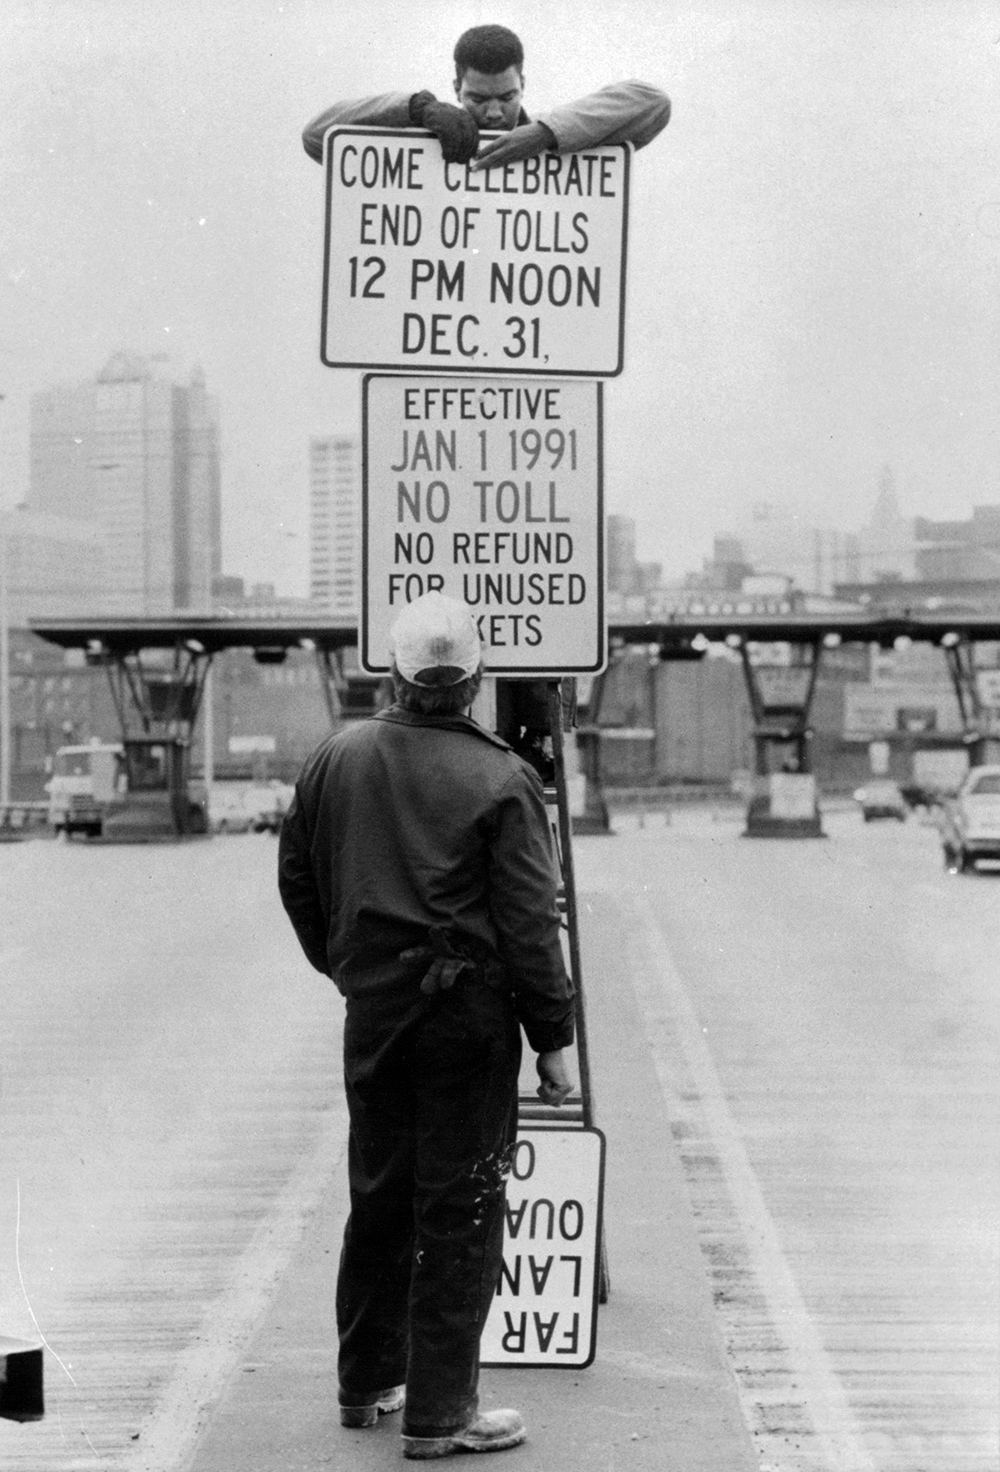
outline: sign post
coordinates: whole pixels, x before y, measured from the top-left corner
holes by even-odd
[[[602,379],[622,372],[628,201],[632,146],[624,143],[564,154],[547,153],[481,170],[443,162],[439,141],[423,131],[333,127],[325,138],[327,198],[320,358],[329,367],[371,369],[363,381],[361,668],[373,675],[390,672],[389,629],[404,605],[433,590],[464,601],[476,616],[489,674],[548,681],[603,670],[607,657],[604,546]],[[575,990],[581,1097],[561,1114],[521,1100],[521,1127],[508,1199],[508,1248],[496,1304],[483,1340],[483,1363],[583,1367],[596,1351],[597,1304],[607,1298],[608,1277],[602,1230],[604,1140],[593,1124],[563,748],[560,686],[554,683],[549,704],[565,925]]]
[[[433,371],[438,373],[605,377],[620,374],[623,365],[626,226],[632,145],[618,144],[566,155],[547,154],[474,172],[469,166],[442,162],[438,140],[421,132],[348,127],[332,129],[326,136],[327,205],[323,289],[321,356],[327,366]]]
[[[603,534],[602,385],[570,380],[539,383],[370,375],[364,379],[361,664],[370,674],[389,672],[388,631],[403,606],[429,590],[466,601],[477,618],[488,673],[506,675],[565,675],[600,671],[606,659]]]

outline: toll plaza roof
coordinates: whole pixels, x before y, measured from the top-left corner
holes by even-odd
[[[632,616],[617,613],[609,621],[609,638],[620,643],[658,645],[666,649],[700,636],[705,642],[817,643],[825,639],[891,645],[899,638],[950,644],[966,641],[1000,641],[1000,615],[963,609],[942,610],[848,606],[813,612],[791,608],[786,612],[742,611],[738,598],[725,606],[708,602],[701,608]],[[358,644],[358,627],[355,619],[311,616],[273,618],[180,614],[157,617],[121,617],[29,620],[30,629],[44,639],[65,648],[79,648],[121,656],[145,649],[186,647],[211,654],[233,647],[264,649],[316,648],[330,651]]]
[[[147,649],[186,646],[194,652],[213,654],[227,648],[286,649],[298,647],[331,650],[357,645],[357,621],[333,617],[281,618],[242,617],[231,615],[176,615],[156,617],[102,617],[67,619],[31,619],[28,626],[37,636],[65,648],[81,648],[121,656]]]
[[[1000,616],[967,611],[890,610],[857,608],[817,613],[794,611],[770,614],[717,611],[696,612],[690,609],[663,617],[632,618],[625,616],[612,617],[609,623],[609,636],[624,643],[648,643],[668,646],[699,635],[709,642],[722,642],[735,637],[744,642],[775,643],[817,643],[831,635],[843,642],[878,643],[889,646],[898,638],[939,643],[1000,640]]]

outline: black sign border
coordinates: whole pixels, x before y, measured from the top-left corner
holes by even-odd
[[[594,663],[558,667],[512,666],[493,668],[486,662],[485,674],[497,678],[558,678],[562,676],[598,674],[604,670],[608,656],[608,643],[605,599],[604,432],[603,381],[589,377],[596,391],[597,447],[596,527],[597,549],[597,657]],[[362,380],[362,485],[361,606],[359,612],[359,653],[361,668],[367,673],[386,676],[392,671],[390,663],[376,663],[370,654],[368,551],[371,519],[369,500],[369,385],[375,379],[450,379],[453,375],[441,373],[405,374],[390,372],[364,373]]]

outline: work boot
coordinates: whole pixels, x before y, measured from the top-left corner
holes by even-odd
[[[430,1459],[463,1452],[491,1452],[513,1447],[523,1442],[528,1434],[519,1413],[511,1409],[500,1409],[481,1413],[466,1428],[444,1436],[427,1438],[402,1435],[404,1457],[412,1459]]]
[[[388,1414],[401,1410],[404,1404],[405,1394],[405,1385],[400,1385],[379,1392],[372,1402],[360,1405],[340,1405],[341,1426],[349,1428],[367,1428],[375,1425],[380,1415]]]

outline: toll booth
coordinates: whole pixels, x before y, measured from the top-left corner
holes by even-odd
[[[190,746],[210,662],[207,651],[191,642],[176,645],[166,664],[151,665],[139,650],[129,653],[90,648],[87,659],[105,668],[121,726],[125,776],[123,800],[106,813],[99,838],[106,842],[144,842],[167,841],[205,835],[209,831],[205,790],[190,787]]]
[[[951,632],[942,637],[941,644],[958,705],[963,727],[963,742],[968,752],[970,765],[975,766],[1000,761],[1000,685],[994,671],[977,669],[974,641]]]
[[[754,725],[755,772],[753,790],[748,804],[745,837],[823,837],[815,778],[812,772],[810,714],[820,663],[821,641],[792,643],[790,662],[782,664],[754,663],[746,640],[729,639],[730,647],[738,643]]]
[[[190,785],[190,745],[187,737],[146,735],[126,737],[123,742],[126,783],[126,797],[124,802],[108,812],[103,821],[101,837],[105,842],[124,842],[169,840],[207,834],[208,826],[205,792]]]

